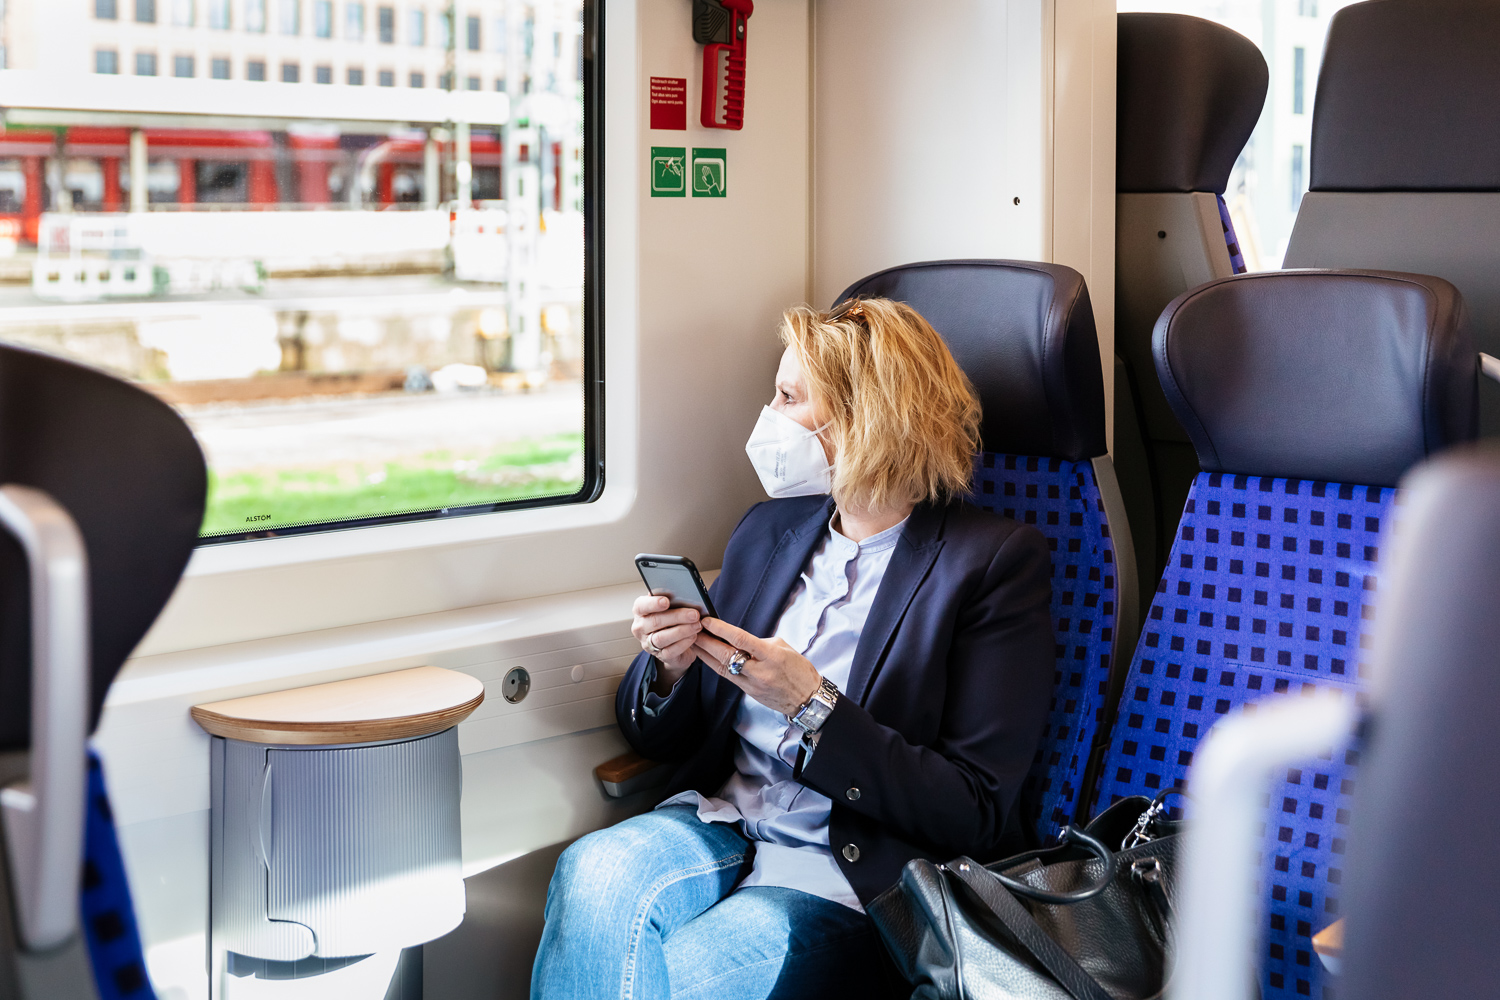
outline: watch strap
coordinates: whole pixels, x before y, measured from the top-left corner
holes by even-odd
[[[838,688],[826,678],[820,678],[819,686],[810,697],[791,718],[791,722],[801,728],[807,736],[818,732],[831,714],[837,702],[839,695]]]

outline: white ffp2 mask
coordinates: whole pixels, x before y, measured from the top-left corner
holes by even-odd
[[[774,498],[826,494],[831,491],[832,468],[816,431],[808,429],[789,417],[765,405],[746,445],[746,451],[767,493]]]

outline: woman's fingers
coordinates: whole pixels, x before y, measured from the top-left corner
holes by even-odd
[[[700,627],[696,624],[680,625],[652,631],[647,633],[647,638],[657,649],[666,650],[669,646],[679,643],[685,639],[692,640],[700,634]]]
[[[701,623],[707,631],[732,647],[746,652],[758,659],[764,659],[772,644],[744,630],[716,618],[704,618]]]
[[[651,595],[645,595],[635,599],[632,609],[633,616],[640,617],[666,611],[670,605],[669,598]]]
[[[688,608],[679,608],[664,612],[636,616],[632,624],[632,632],[643,642],[646,635],[654,633],[676,626],[685,625],[698,629],[698,611]]]
[[[696,641],[698,646],[722,666],[727,666],[728,659],[735,651],[737,647],[715,638],[707,632],[699,632]]]

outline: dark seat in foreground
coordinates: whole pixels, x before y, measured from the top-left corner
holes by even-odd
[[[7,808],[5,818],[8,864],[0,882],[0,995],[36,1000],[87,998],[95,989],[102,1000],[152,995],[98,761],[85,757],[84,738],[95,728],[111,681],[169,599],[197,541],[208,484],[203,458],[187,426],[168,406],[147,392],[98,371],[21,348],[0,345],[0,503],[26,507],[4,515],[8,524],[41,527],[24,552],[11,533],[0,531],[0,762],[0,784],[29,778],[42,838],[28,845],[19,827],[28,821]],[[82,558],[86,566],[85,600],[69,607],[68,562]],[[32,604],[44,584],[48,595],[38,619]],[[77,655],[66,651],[70,633],[82,639]],[[36,654],[53,653],[33,668],[33,644],[42,636]],[[38,579],[39,569],[52,565],[50,585]],[[34,678],[48,679],[40,699]]]
[[[1500,452],[1485,447],[1438,460],[1409,478],[1401,535],[1386,583],[1385,601],[1402,612],[1380,622],[1372,655],[1374,727],[1354,804],[1340,995],[1368,1000],[1404,1000],[1411,997],[1481,997],[1495,994],[1494,970],[1487,957],[1500,928],[1493,888],[1500,879],[1500,860],[1487,833],[1500,823],[1500,761],[1492,750],[1500,716],[1500,617],[1495,614],[1495,596],[1500,593]]]

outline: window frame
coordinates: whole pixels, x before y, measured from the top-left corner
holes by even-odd
[[[601,0],[583,0],[583,157],[584,274],[582,307],[583,379],[583,482],[574,493],[451,507],[434,510],[390,514],[201,537],[197,544],[199,551],[244,542],[313,535],[327,535],[361,528],[423,524],[504,512],[587,505],[599,501],[605,489],[605,418],[604,298],[605,294],[604,231],[605,124],[604,119],[604,20]]]

